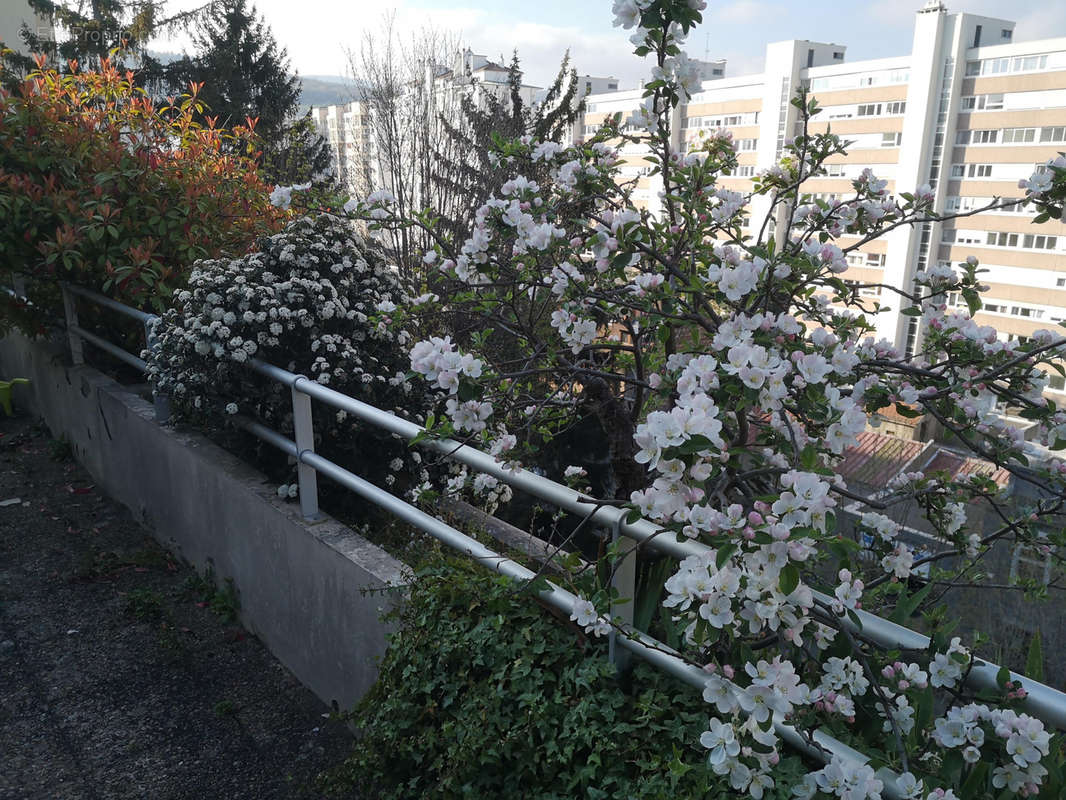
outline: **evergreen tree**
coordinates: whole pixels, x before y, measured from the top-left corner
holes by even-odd
[[[246,0],[222,0],[209,9],[195,30],[193,41],[197,53],[161,68],[168,94],[179,94],[187,89],[190,81],[203,84],[199,97],[207,105],[203,115],[215,118],[217,126],[226,127],[245,124],[247,119],[258,119],[255,129],[267,150],[281,138],[286,125],[295,114],[299,103],[300,87],[298,78],[290,69],[286,50],[278,45],[266,22]]]
[[[314,181],[318,186],[331,185],[335,187],[336,180],[331,171],[332,157],[328,142],[322,137],[309,113],[287,123],[276,140],[265,145],[260,170],[263,179],[273,184],[286,186]],[[323,179],[329,173],[329,179]]]
[[[98,69],[101,61],[108,58],[119,67],[137,68],[141,65],[144,45],[159,32],[184,29],[218,1],[210,0],[195,8],[168,14],[166,0],[94,0],[74,3],[69,0],[26,0],[31,11],[50,20],[54,28],[54,39],[40,36],[36,30],[26,27],[20,34],[20,41],[5,43],[20,52],[6,52],[2,60],[2,77],[9,83],[25,75],[34,68],[32,55],[39,54],[47,56],[50,65],[65,72],[72,61],[77,61],[79,69]]]
[[[494,164],[490,159],[494,136],[509,140],[528,135],[539,141],[561,141],[584,108],[583,96],[579,97],[576,71],[569,66],[569,52],[565,55],[558,72],[542,102],[531,106],[524,101],[522,94],[522,72],[518,56],[514,52],[509,69],[507,94],[499,96],[475,83],[471,92],[464,95],[460,102],[460,114],[457,120],[441,119],[447,143],[438,149],[433,178],[438,195],[448,200],[441,204],[442,212],[439,227],[456,241],[462,241],[471,230],[476,210],[508,180],[514,177],[503,164]],[[538,179],[537,174],[527,174],[532,179]]]

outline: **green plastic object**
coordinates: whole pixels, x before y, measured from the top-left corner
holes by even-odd
[[[0,381],[0,407],[8,417],[13,416],[12,393],[14,385],[28,385],[30,381],[24,378],[18,378],[8,381]]]

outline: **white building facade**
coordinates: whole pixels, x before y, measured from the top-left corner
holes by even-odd
[[[933,0],[916,12],[911,53],[897,58],[847,62],[844,46],[798,40],[767,45],[764,73],[709,81],[676,113],[681,142],[695,141],[702,129],[729,128],[738,144],[740,168],[720,181],[724,187],[749,192],[753,175],[777,163],[786,139],[796,134],[800,113],[788,103],[802,85],[809,88],[822,110],[811,122],[811,131],[831,130],[851,143],[847,155],[828,159],[828,175],[808,180],[802,189],[827,201],[853,195],[852,182],[865,167],[887,181],[892,192],[908,192],[925,183],[935,191],[935,209],[944,213],[978,208],[995,198],[1019,198],[1025,193],[1016,185],[1066,148],[1066,38],[1015,43],[1013,21],[947,11],[943,4]],[[852,254],[844,280],[912,288],[916,272],[940,262],[957,263],[970,254],[980,259],[989,291],[977,322],[995,327],[1003,338],[1025,337],[1066,320],[1066,225],[1058,221],[1032,226],[1033,210],[1023,208],[898,229]],[[871,288],[863,292],[893,310],[876,316],[878,334],[913,352],[922,334],[913,318],[901,314],[898,296]],[[581,133],[593,132],[608,114],[637,108],[641,92],[591,94]],[[633,178],[646,166],[641,153],[623,153],[623,175]],[[656,188],[644,178],[644,206],[654,211]],[[768,200],[756,197],[751,218],[760,221]],[[1051,390],[1063,392],[1063,378],[1053,375]]]
[[[329,143],[333,164],[340,185],[353,196],[364,196],[380,184],[380,179],[375,177],[375,161],[373,154],[373,140],[367,104],[362,101],[353,101],[348,103],[319,107],[311,110],[311,115],[320,133]]]

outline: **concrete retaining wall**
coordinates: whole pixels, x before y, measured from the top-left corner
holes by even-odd
[[[376,679],[378,658],[384,653],[386,628],[379,620],[380,610],[395,599],[395,593],[375,591],[402,582],[404,565],[333,519],[308,526],[301,518],[296,504],[281,502],[263,476],[201,436],[156,424],[151,404],[91,367],[70,365],[64,349],[55,343],[39,342],[12,335],[0,341],[0,378],[27,377],[32,385],[16,389],[16,405],[42,415],[55,437],[64,437],[102,490],[125,505],[166,546],[201,570],[212,567],[217,579],[232,578],[239,594],[241,621],[306,685],[327,703],[349,709]]]

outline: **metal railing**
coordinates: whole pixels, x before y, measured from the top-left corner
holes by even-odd
[[[95,304],[137,321],[143,326],[146,349],[151,351],[157,347],[154,329],[160,317],[128,306],[89,289],[62,282],[60,286],[69,345],[73,363],[79,365],[84,363],[83,343],[88,342],[120,361],[142,372],[147,372],[147,363],[140,357],[79,326],[76,297],[81,297]],[[157,420],[163,422],[169,420],[170,410],[168,398],[164,395],[155,392],[153,400]]]
[[[366,423],[412,441],[425,431],[421,426],[289,371],[253,358],[245,364],[258,374],[291,388],[294,417],[294,440],[255,421],[238,416],[231,419],[243,429],[292,457],[297,463],[301,515],[310,521],[319,518],[317,475],[323,475],[492,570],[524,582],[536,575],[523,565],[491,549],[448,524],[315,453],[313,438],[312,400],[343,411]],[[600,503],[566,486],[524,469],[509,469],[487,453],[451,439],[423,439],[417,444],[552,504],[633,543],[622,555],[613,579],[621,597],[633,598],[635,578],[630,555],[638,546],[648,546],[677,559],[707,554],[710,550],[706,545],[678,537],[643,518],[628,522],[628,510]],[[611,635],[611,654],[620,661],[625,653],[635,655],[697,689],[703,689],[708,675],[668,646],[630,627],[624,636]],[[154,317],[87,290],[66,286],[64,292],[68,334],[75,363],[82,363],[81,338],[144,371],[145,361],[78,327],[72,303],[65,302],[73,294],[144,322],[148,347],[154,347]],[[923,634],[859,609],[854,619],[842,619],[854,637],[888,648],[909,651],[927,651],[931,640]],[[787,744],[806,754],[827,762],[833,756],[862,763],[870,759],[824,731],[816,730],[810,739],[783,720],[779,714],[773,719],[776,732]],[[1066,729],[1066,693],[1010,671],[1010,679],[1023,685],[1028,694],[1021,704],[1027,712],[1060,729]],[[999,665],[976,658],[966,682],[977,689],[998,687]],[[572,611],[576,595],[553,583],[539,597],[566,614]],[[894,773],[884,768],[880,774],[885,781],[885,796],[898,799]],[[611,611],[621,616],[634,605],[628,602]],[[828,604],[833,599],[815,591],[815,598]],[[731,683],[737,694],[745,690]]]

